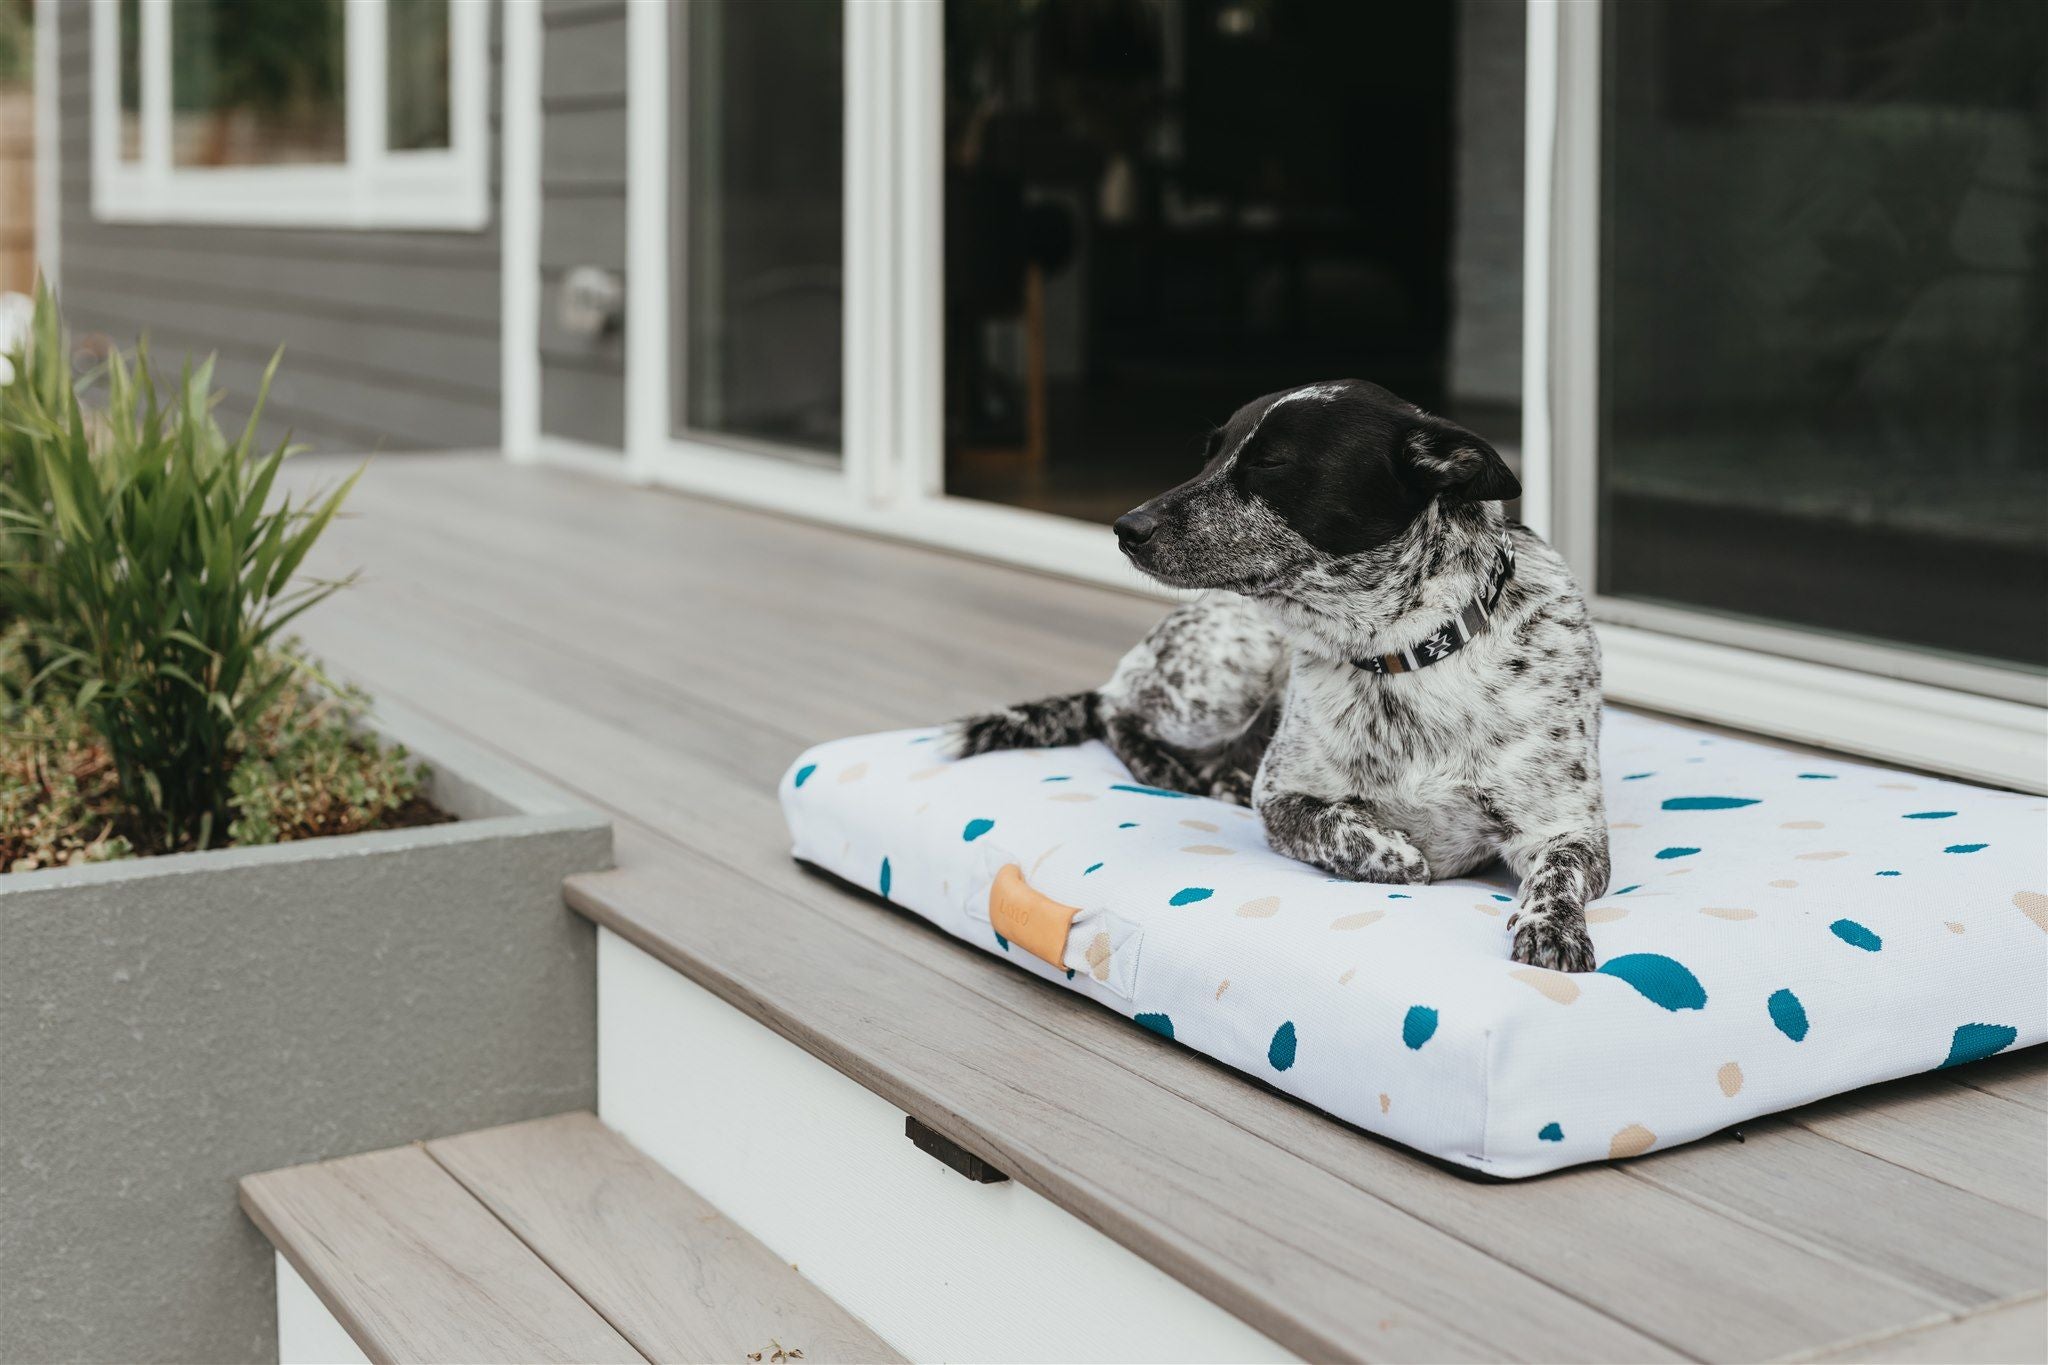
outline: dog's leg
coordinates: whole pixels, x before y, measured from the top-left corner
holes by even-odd
[[[1607,892],[1611,862],[1605,831],[1592,830],[1511,842],[1502,853],[1522,881],[1520,905],[1508,924],[1513,936],[1510,956],[1516,962],[1566,972],[1589,972],[1597,965],[1584,913],[1586,902]]]
[[[1104,737],[1099,693],[1088,691],[1029,702],[953,722],[941,742],[941,751],[951,758],[965,758],[997,750],[1058,747]]]
[[[1299,793],[1282,792],[1266,796],[1258,807],[1271,848],[1285,856],[1309,863],[1340,877],[1365,882],[1415,884],[1428,882],[1431,874],[1425,857],[1405,835],[1387,826],[1369,803],[1353,798],[1331,801]]]

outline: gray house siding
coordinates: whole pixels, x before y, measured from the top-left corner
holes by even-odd
[[[540,270],[542,291],[540,313],[541,430],[548,435],[618,449],[624,438],[624,338],[619,333],[597,338],[574,336],[558,326],[557,305],[561,283],[569,270],[577,265],[597,265],[625,277],[627,166],[627,6],[624,0],[546,0],[543,9]]]
[[[500,242],[496,222],[481,232],[311,231],[290,229],[100,223],[92,214],[90,16],[84,5],[64,5],[59,16],[62,299],[75,333],[104,335],[125,349],[143,334],[164,362],[216,352],[223,421],[241,421],[272,351],[281,344],[287,353],[267,409],[266,436],[274,441],[289,427],[295,438],[322,450],[402,450],[495,445],[499,440]],[[494,18],[489,66],[492,76],[489,161],[496,200],[499,34]]]

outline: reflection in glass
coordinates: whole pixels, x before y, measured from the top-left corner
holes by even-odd
[[[171,7],[172,157],[177,166],[251,165],[343,161],[346,153],[344,94],[344,0],[179,0]]]
[[[386,24],[387,76],[387,147],[394,151],[444,149],[450,146],[450,75],[449,0],[388,0]]]
[[[1607,7],[1600,585],[1601,591],[2031,665],[2048,659],[2048,7],[1991,0],[1893,0],[1889,3],[1644,0]]]
[[[842,275],[842,5],[695,0],[686,13],[687,110],[678,144],[685,148],[686,204],[681,237],[684,321],[679,360],[683,370],[681,425],[693,434],[732,437],[837,455],[841,435]]]
[[[138,161],[141,155],[140,104],[140,15],[139,0],[120,0],[117,13],[119,45],[119,125],[118,158],[125,162]]]
[[[1207,427],[1256,394],[1320,379],[1359,376],[1461,418],[1511,452],[1519,427],[1523,6],[1495,3],[1369,5],[1343,0],[948,0],[945,13],[946,487],[949,492],[1105,521],[1194,472]]]

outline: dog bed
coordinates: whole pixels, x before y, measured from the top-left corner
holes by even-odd
[[[1360,1127],[1451,1162],[1507,1178],[1670,1147],[1749,1118],[1892,1077],[1958,1064],[2048,1039],[2048,806],[2039,799],[1791,752],[1619,712],[1607,716],[1603,752],[1614,865],[1613,888],[1587,911],[1602,969],[1574,976],[1519,966],[1506,957],[1513,888],[1507,874],[1412,886],[1349,883],[1270,852],[1252,811],[1137,784],[1102,744],[939,761],[932,729],[823,743],[799,758],[780,785],[797,857],[871,890],[965,940]]]

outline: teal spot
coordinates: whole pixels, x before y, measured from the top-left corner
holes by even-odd
[[[1010,947],[1010,942],[998,931],[994,933],[995,939],[1002,949],[1007,952]]]
[[[1624,980],[1651,1002],[1669,1011],[1704,1008],[1708,996],[1697,979],[1685,966],[1670,957],[1653,953],[1634,953],[1615,958],[1598,968],[1599,972]]]
[[[1564,1137],[1563,1131],[1558,1123],[1552,1122],[1543,1127],[1538,1134],[1539,1140],[1550,1142],[1561,1142]]]
[[[1131,784],[1111,784],[1110,790],[1127,792],[1152,796],[1179,799],[1187,798],[1189,794],[1155,787]]]
[[[1042,782],[1050,783],[1055,782],[1063,782],[1071,780],[1070,775],[1054,775],[1043,778]]]
[[[1640,888],[1640,884],[1632,884],[1624,887],[1613,893],[1617,895],[1627,894]]]
[[[962,838],[964,842],[972,842],[990,831],[994,826],[994,821],[986,818],[978,818],[968,822],[963,829]]]
[[[1118,829],[1126,829],[1138,827],[1137,822],[1123,822],[1118,825]]]
[[[1958,813],[1954,811],[1924,811],[1905,814],[1902,818],[1918,820],[1932,820],[1952,818]]]
[[[1721,796],[1671,797],[1662,802],[1662,809],[1669,811],[1734,809],[1758,804],[1758,799]]]
[[[1880,936],[1861,923],[1845,918],[1834,921],[1829,927],[1833,934],[1847,944],[1871,952],[1876,952],[1882,949],[1882,940]]]
[[[1276,1031],[1269,1046],[1268,1061],[1276,1070],[1285,1071],[1293,1065],[1296,1059],[1297,1041],[1295,1026],[1290,1020],[1283,1023]]]
[[[1662,848],[1654,856],[1660,860],[1666,860],[1689,856],[1696,854],[1701,851],[1698,847],[1678,846]]]
[[[1411,899],[1412,895],[1405,893],[1389,893],[1388,899]]]
[[[1880,870],[1874,874],[1881,877],[1896,877],[1902,875],[1900,871],[1896,870]]]
[[[1786,1036],[1794,1042],[1802,1041],[1809,1031],[1809,1022],[1803,1006],[1796,995],[1788,989],[1780,989],[1772,994],[1767,1001],[1767,1008],[1773,1024]]]
[[[1654,776],[1655,772],[1641,772],[1625,775],[1622,780],[1627,781],[1632,781],[1645,779]]]
[[[1106,864],[1098,862],[1085,869],[1082,875],[1089,875],[1103,867]]]
[[[1831,774],[1811,773],[1802,773],[1798,775],[1801,780],[1836,780],[1836,775]]]
[[[938,737],[935,735],[924,735],[911,740],[910,744],[915,745],[933,742]]]
[[[1066,979],[1070,981],[1073,980],[1076,975],[1076,970],[1072,968],[1067,968],[1065,972]]]
[[[1952,854],[1965,854],[1977,852],[1987,847],[1986,843],[1965,843],[1949,845],[1942,851]]]
[[[1183,906],[1205,900],[1213,895],[1213,889],[1209,888],[1191,886],[1174,893],[1169,902],[1172,906]]]
[[[1144,1027],[1169,1040],[1174,1038],[1174,1028],[1170,1017],[1163,1013],[1139,1013],[1134,1016],[1135,1022]]]
[[[880,895],[886,898],[889,894],[892,882],[892,871],[889,859],[885,857],[881,863],[878,881]]]
[[[1512,903],[1512,897],[1508,895],[1499,893],[1492,893],[1491,898],[1496,901],[1506,903]]]
[[[801,788],[805,783],[817,770],[818,764],[806,764],[799,768],[794,775],[793,787]]]
[[[1427,1006],[1416,1005],[1409,1008],[1405,1015],[1402,1030],[1403,1041],[1410,1050],[1419,1050],[1436,1032],[1439,1016],[1436,1010]]]
[[[1990,1057],[2012,1044],[2017,1039],[2017,1029],[2011,1026],[1971,1023],[1960,1026],[1955,1030],[1947,1059],[1940,1065],[1945,1069]]]

